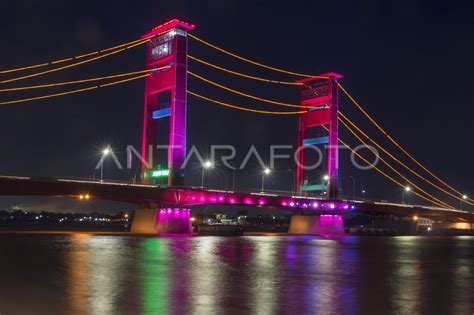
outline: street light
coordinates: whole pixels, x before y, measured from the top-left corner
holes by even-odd
[[[328,174],[326,174],[323,176],[323,180],[327,182],[329,181],[330,177]],[[325,191],[324,190],[323,195],[325,195],[326,197],[327,193],[326,191]],[[326,186],[326,190],[328,188],[328,183]]]
[[[101,178],[100,180],[102,183],[103,179],[103,167],[106,156],[110,154],[111,153],[111,149],[108,147],[107,147],[102,151],[101,170]]]
[[[405,193],[407,193],[411,191],[411,188],[408,186],[407,186],[403,189],[402,196],[402,202],[404,205],[405,201]]]
[[[363,189],[362,192],[362,196],[365,201],[365,197],[366,189]]]
[[[207,169],[211,169],[213,167],[213,163],[211,161],[208,160],[206,161],[202,164],[201,185],[201,187],[204,188],[204,171]]]
[[[272,171],[268,168],[265,168],[262,173],[262,183],[261,192],[264,192],[264,184],[265,176],[270,174],[271,172]]]
[[[461,200],[460,198],[460,209],[461,211],[463,207],[463,203],[465,199],[466,201],[468,197],[467,195],[463,195],[462,198]]]

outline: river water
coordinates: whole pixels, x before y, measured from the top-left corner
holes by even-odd
[[[17,314],[273,314],[470,314],[474,314],[474,237],[364,237],[248,236],[235,238],[215,237],[168,238],[90,235],[86,234],[46,235],[0,234],[0,315]]]

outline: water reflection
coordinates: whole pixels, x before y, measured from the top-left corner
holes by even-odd
[[[124,239],[120,238],[119,237],[94,237],[89,240],[89,249],[90,253],[89,266],[89,282],[90,286],[89,293],[90,294],[89,301],[91,313],[96,314],[112,314],[118,303],[118,298],[124,288],[121,284],[124,275],[123,270],[123,263],[125,258],[128,253],[123,245]]]
[[[220,240],[216,237],[203,237],[198,243],[194,249],[192,263],[190,266],[190,271],[192,276],[191,289],[193,293],[191,301],[192,313],[197,314],[204,314],[217,313],[219,309],[218,301],[222,292],[225,291],[225,286],[221,285],[228,280],[222,277],[221,273],[225,268],[219,258],[215,253],[217,247]]]
[[[169,312],[169,292],[171,283],[169,278],[170,274],[169,251],[168,246],[161,240],[157,238],[148,238],[142,240],[141,248],[139,280],[141,289],[142,313],[147,314],[164,314]]]
[[[285,305],[280,303],[280,312],[286,312],[289,305],[295,313],[305,314],[310,313],[340,313],[349,314],[354,312],[355,308],[356,289],[354,280],[351,276],[357,261],[356,250],[350,245],[357,239],[323,238],[307,237],[303,238],[299,237],[294,239],[285,240],[285,250],[282,270],[285,275],[282,290],[283,294],[279,302],[285,301]]]
[[[392,299],[394,311],[401,314],[411,314],[420,313],[422,309],[422,301],[421,297],[422,283],[423,278],[420,258],[421,252],[420,242],[416,242],[418,237],[394,237],[395,264],[391,283],[393,287],[392,294]]]
[[[435,238],[417,237],[383,238],[278,236],[229,238],[217,237],[170,238],[142,238],[80,235],[29,237],[12,236],[0,238],[0,279],[0,312],[7,314],[205,314],[322,314],[437,313],[472,314],[474,310],[474,238]]]
[[[73,249],[69,252],[69,261],[68,268],[70,280],[68,281],[72,312],[79,314],[87,314],[88,279],[87,275],[89,270],[88,261],[90,253],[87,247],[87,243],[91,236],[87,234],[79,234],[71,236],[71,241]]]
[[[278,258],[280,255],[281,245],[279,239],[273,241],[267,238],[259,240],[255,237],[250,240],[254,243],[258,241],[258,247],[257,245],[250,264],[254,267],[249,270],[251,277],[248,291],[251,311],[255,314],[259,313],[264,314],[273,314],[277,313],[279,296],[281,287],[281,262]]]
[[[71,247],[69,263],[70,280],[68,282],[71,301],[71,308],[75,313],[84,314],[88,313],[99,314],[111,314],[118,305],[118,299],[122,290],[121,281],[123,277],[123,263],[126,248],[122,244],[124,239],[113,237],[95,237],[85,234],[71,235]]]
[[[455,248],[456,256],[461,258],[455,260],[453,276],[454,280],[453,291],[457,293],[454,295],[452,311],[456,314],[465,314],[474,313],[474,301],[473,282],[474,268],[472,243],[468,237],[461,237],[460,236]]]

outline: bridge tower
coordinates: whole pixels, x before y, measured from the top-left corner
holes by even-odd
[[[166,177],[164,183],[171,185],[182,185],[184,181],[184,170],[179,169],[185,160],[186,152],[187,70],[187,48],[188,44],[187,33],[194,29],[194,25],[189,24],[179,20],[173,19],[152,29],[149,33],[142,36],[144,38],[154,37],[147,44],[146,69],[158,69],[145,79],[145,88],[142,147],[142,157],[149,163],[142,163],[142,181],[150,184],[153,180],[153,174],[157,173],[161,177]],[[163,149],[159,149],[156,145],[164,145],[157,140],[167,131],[158,134],[160,125],[160,131],[169,129],[167,153],[160,161],[159,153],[163,153]]]
[[[302,83],[300,105],[313,107],[299,117],[298,145],[298,161],[296,181],[297,192],[302,193],[310,193],[313,191],[326,191],[327,198],[337,198],[338,192],[338,87],[337,80],[343,77],[336,73],[328,73],[317,76],[308,78],[298,81]],[[303,148],[315,145],[325,145],[325,149],[327,158],[327,180],[319,179],[320,184],[311,183],[305,168],[315,163],[305,164],[305,153]],[[320,135],[315,137],[311,133],[312,129],[317,128],[321,129],[323,126],[327,128],[327,132],[320,130],[321,134],[326,134],[323,136]]]

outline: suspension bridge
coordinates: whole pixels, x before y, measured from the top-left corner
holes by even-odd
[[[145,80],[145,95],[143,117],[142,157],[151,157],[151,161],[142,160],[141,183],[45,177],[0,176],[0,191],[2,195],[35,195],[77,198],[94,198],[130,202],[140,205],[132,226],[132,232],[150,234],[169,233],[190,234],[190,219],[189,206],[201,204],[251,205],[261,207],[286,209],[294,212],[291,230],[296,233],[343,233],[343,215],[352,211],[427,218],[450,222],[464,222],[471,228],[474,217],[470,211],[461,209],[458,205],[473,206],[474,200],[438,175],[434,171],[414,157],[396,138],[387,132],[341,83],[343,76],[337,73],[307,74],[273,67],[244,57],[213,44],[193,34],[195,26],[176,18],[156,27],[141,37],[112,47],[75,56],[17,68],[0,70],[0,93],[7,96],[0,99],[0,104],[5,106],[59,97],[121,85],[137,80]],[[181,167],[186,160],[187,137],[186,130],[188,117],[187,113],[188,99],[195,98],[228,110],[244,111],[257,115],[270,115],[276,119],[280,116],[295,116],[300,124],[298,130],[294,192],[274,194],[262,192],[215,190],[185,186],[185,170]],[[339,197],[339,149],[341,145],[385,179],[386,183],[408,191],[420,200],[417,204],[394,203],[345,199]],[[111,74],[77,80],[30,85],[21,85],[22,81],[77,67],[104,59],[141,46],[146,46],[146,67],[132,72]],[[300,93],[299,102],[289,103],[250,94],[214,80],[194,71],[193,64],[211,68],[232,78],[239,77],[270,86],[296,88]],[[263,77],[228,68],[188,53],[188,40],[194,41],[205,49],[214,50],[229,57],[276,74],[295,77],[292,82],[272,77]],[[202,83],[237,95],[242,98],[265,104],[266,108],[230,103],[211,95],[203,95],[188,87],[189,76]],[[309,151],[313,147],[322,147],[325,152],[325,179],[316,178],[304,165],[312,158]],[[377,131],[378,135],[370,135],[367,130],[348,116],[339,106],[339,96],[345,97],[365,118],[368,124]],[[160,156],[158,152],[158,135],[163,124],[169,126],[167,157]],[[29,97],[21,97],[22,91],[41,90],[46,88],[65,89],[58,92]],[[372,163],[368,156],[354,149],[358,145],[365,145],[372,154],[378,154],[379,164]],[[353,138],[341,139],[339,127],[345,128]],[[157,185],[157,175],[166,181],[165,185]],[[389,148],[376,139],[381,137],[390,144]],[[11,94],[20,96],[9,98]],[[158,165],[168,165],[164,169]]]

